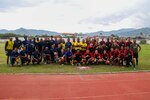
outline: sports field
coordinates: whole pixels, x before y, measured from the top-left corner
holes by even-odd
[[[77,69],[75,66],[69,65],[61,65],[55,64],[43,65],[45,64],[37,65],[32,66],[34,65],[32,65],[20,67],[14,66],[16,67],[10,67],[7,65],[6,64],[6,58],[4,50],[4,43],[0,43],[0,73],[51,73],[51,74],[55,73],[53,74],[57,73],[55,74],[62,73],[77,73],[81,74],[94,73],[109,72],[113,72],[128,71],[133,71],[133,68],[129,67],[130,68],[116,66],[98,65],[91,65],[92,69],[88,70],[82,70],[82,71]],[[142,47],[142,49],[140,53],[139,54],[139,66],[137,68],[138,72],[140,70],[150,70],[150,45],[141,45]]]

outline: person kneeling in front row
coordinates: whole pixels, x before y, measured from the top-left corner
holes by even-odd
[[[28,58],[28,53],[26,49],[26,47],[23,47],[21,51],[20,52],[21,65],[25,64],[26,62],[28,66],[30,62],[31,61],[29,57]]]
[[[32,62],[34,65],[36,61],[37,64],[41,64],[40,63],[42,59],[41,60],[41,55],[39,51],[38,50],[37,48],[34,53],[33,51],[32,58]]]

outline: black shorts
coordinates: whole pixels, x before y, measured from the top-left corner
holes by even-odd
[[[91,57],[86,57],[86,61],[87,60],[91,59]]]
[[[72,58],[66,57],[66,62],[69,63],[72,61]]]
[[[136,58],[138,58],[138,53],[133,53],[133,57]]]
[[[77,62],[81,62],[82,58],[80,57],[75,57],[75,59]]]
[[[77,51],[74,49],[72,49],[73,54]]]
[[[127,62],[131,62],[132,60],[132,56],[130,56],[132,55],[128,56],[125,58]]]
[[[47,55],[43,58],[45,58],[45,60],[50,60],[50,56]]]
[[[6,50],[7,54],[6,52],[6,56],[11,56],[12,50]]]

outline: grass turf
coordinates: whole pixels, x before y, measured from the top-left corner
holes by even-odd
[[[6,64],[6,58],[4,48],[4,43],[0,43],[0,73],[75,73],[86,74],[93,73],[110,72],[114,72],[129,71],[133,71],[133,69],[134,68],[130,67],[129,68],[116,66],[104,65],[91,65],[92,69],[88,70],[78,70],[75,66],[69,65],[65,65],[61,66],[63,65],[54,64],[44,65],[45,64],[37,65],[33,65],[18,67],[10,67],[7,65]],[[139,54],[139,67],[138,65],[137,70],[150,70],[150,45],[140,45],[142,46],[142,50]]]

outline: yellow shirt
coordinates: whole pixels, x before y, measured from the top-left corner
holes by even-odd
[[[81,50],[86,50],[87,46],[87,43],[82,43]]]
[[[63,49],[65,49],[65,43],[61,43],[62,50]]]
[[[14,42],[15,41],[10,41],[9,39],[6,49],[9,50],[13,50]]]
[[[72,42],[72,49],[76,49],[76,42]]]
[[[74,49],[79,50],[77,49],[81,50],[82,42],[76,42],[76,48]]]

